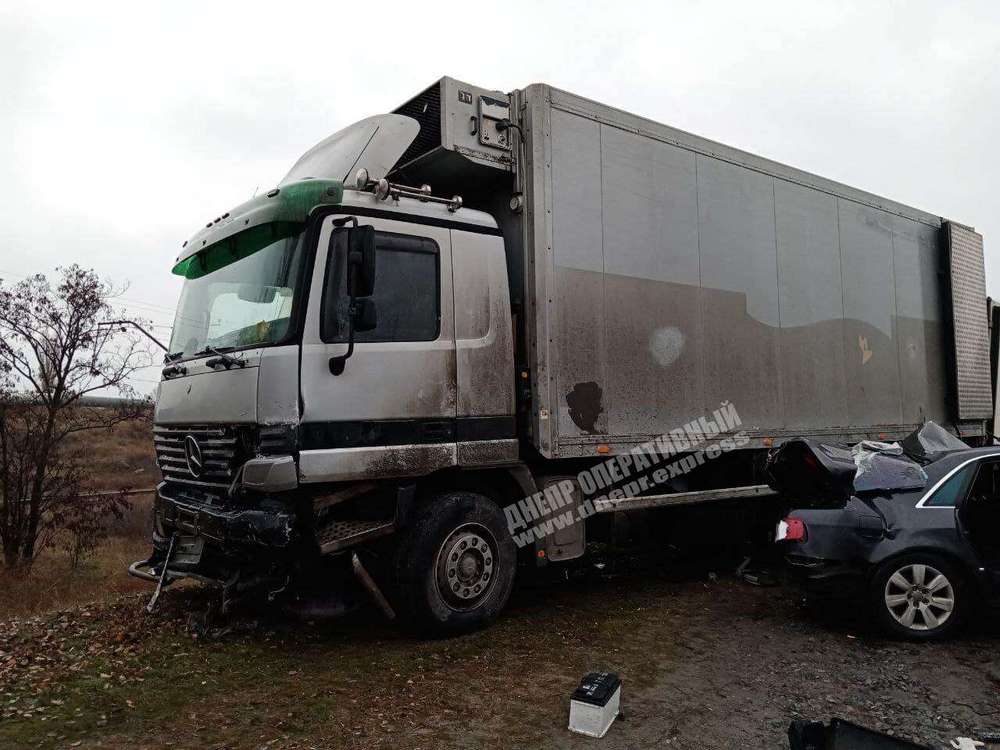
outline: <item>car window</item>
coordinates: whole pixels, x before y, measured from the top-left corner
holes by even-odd
[[[1000,463],[994,462],[983,462],[971,486],[970,497],[980,502],[986,502],[995,503],[1000,497],[998,490],[1000,486]]]
[[[954,474],[946,481],[923,503],[923,507],[954,507],[964,495],[978,464],[974,462],[965,466]]]

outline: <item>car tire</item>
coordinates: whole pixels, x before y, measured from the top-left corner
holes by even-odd
[[[493,620],[505,606],[513,587],[517,559],[516,548],[501,510],[493,500],[472,492],[448,492],[430,498],[418,507],[396,550],[395,572],[397,605],[403,618],[421,633],[439,636],[455,635],[479,628]]]
[[[886,561],[877,568],[872,578],[870,588],[870,602],[875,619],[881,629],[892,636],[913,640],[933,640],[947,637],[955,633],[962,625],[969,603],[967,580],[960,568],[944,557],[930,553],[909,553]]]

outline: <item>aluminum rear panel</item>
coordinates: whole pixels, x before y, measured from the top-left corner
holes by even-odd
[[[991,419],[993,415],[992,392],[990,377],[990,360],[982,236],[970,229],[954,223],[947,223],[950,258],[951,296],[953,316],[958,414],[961,420]]]

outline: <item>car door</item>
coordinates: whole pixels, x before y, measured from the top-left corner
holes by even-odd
[[[373,225],[376,235],[375,303],[377,324],[373,330],[355,333],[355,348],[339,376],[331,373],[329,360],[347,351],[346,244],[343,235],[354,224],[343,216],[326,218],[320,231],[303,336],[301,373],[302,419],[300,434],[300,479],[304,482],[336,481],[423,473],[455,463],[456,371],[450,230],[406,221],[356,216],[359,225]]]
[[[988,458],[979,462],[964,494],[958,502],[956,517],[960,531],[974,549],[975,554],[994,586],[1000,583],[1000,459]]]

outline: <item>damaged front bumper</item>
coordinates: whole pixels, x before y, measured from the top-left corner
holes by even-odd
[[[285,509],[254,507],[219,507],[200,504],[190,498],[166,492],[162,483],[158,489],[157,516],[164,529],[184,535],[199,536],[223,546],[233,545],[284,548],[292,544],[295,537],[295,516],[292,511]]]
[[[225,584],[238,572],[272,567],[298,539],[296,513],[285,503],[264,498],[252,505],[217,504],[169,483],[161,483],[157,489],[152,556],[129,566],[128,574],[146,581],[168,583],[181,578],[193,578],[207,582]]]

